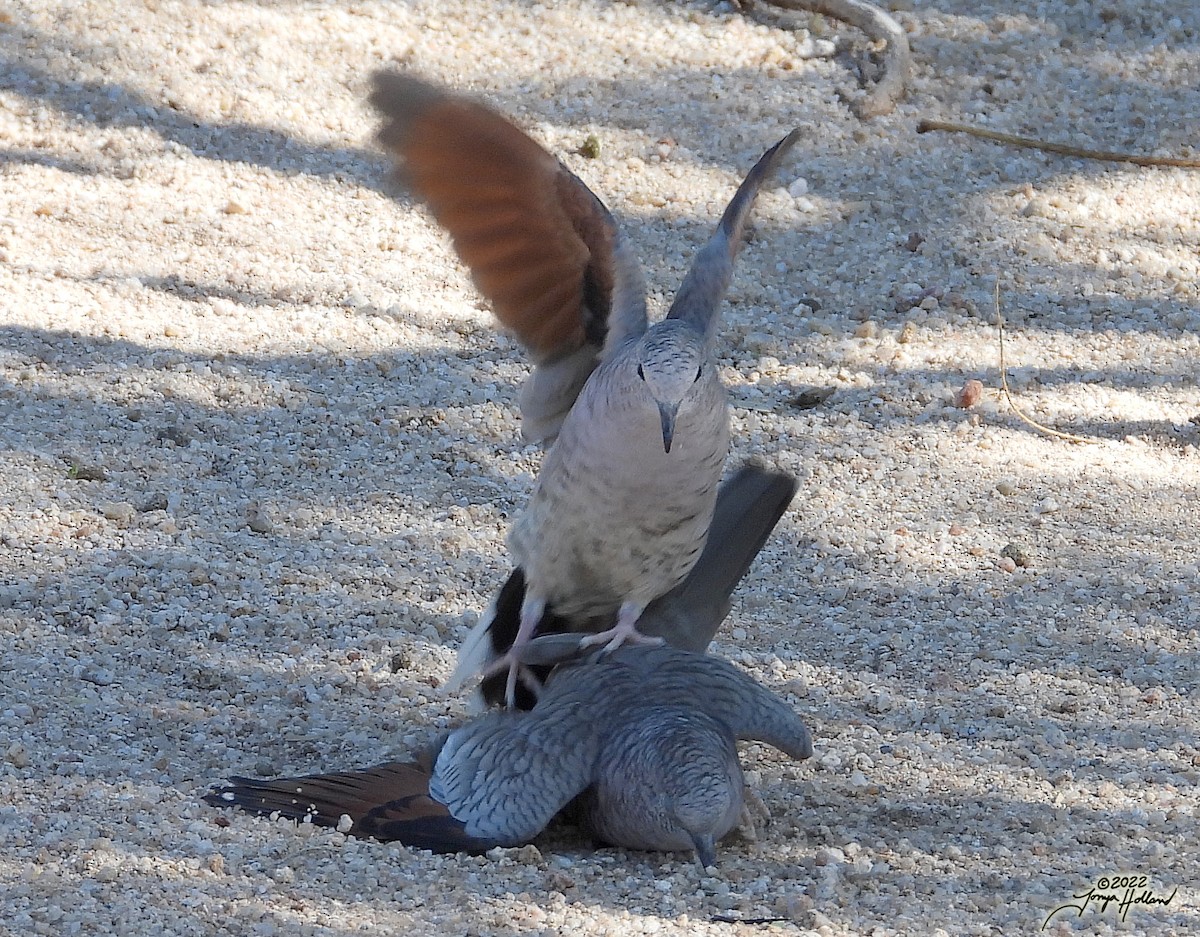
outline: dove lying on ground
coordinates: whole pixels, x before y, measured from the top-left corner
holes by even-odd
[[[556,667],[532,711],[493,710],[447,734],[426,763],[391,763],[360,771],[267,780],[232,777],[230,785],[204,795],[207,802],[344,828],[343,814],[353,822],[348,831],[443,852],[476,851],[528,842],[578,796],[581,822],[596,839],[614,845],[647,850],[693,850],[703,866],[713,865],[715,843],[737,825],[743,804],[743,778],[734,740],[751,739],[765,742],[800,760],[812,753],[810,733],[792,708],[730,663],[706,655],[665,647],[628,647]]]
[[[510,651],[492,669],[508,668],[505,698],[513,705],[521,651],[549,606],[572,620],[616,616],[616,624],[588,639],[611,650],[624,642],[657,643],[636,628],[646,605],[682,582],[702,554],[728,445],[728,407],[711,351],[719,311],[757,192],[799,138],[795,130],[766,152],[746,177],[685,277],[665,319],[648,328],[642,270],[604,203],[560,162],[496,111],[410,76],[377,72],[370,100],[386,119],[378,138],[397,160],[397,174],[450,233],[456,250],[501,322],[514,332],[537,366],[520,394],[524,428],[528,437],[555,440],[544,460],[532,498],[509,532],[509,546],[525,584],[518,630]]]
[[[662,637],[669,646],[703,653],[729,612],[731,596],[795,494],[797,484],[792,477],[748,463],[720,486],[706,547],[685,581],[649,605],[640,620],[639,629],[646,635]],[[483,617],[490,624],[485,630],[477,627],[459,653],[459,662],[452,685],[477,672],[487,671],[511,646],[517,632],[525,582],[519,569],[512,573]],[[518,708],[531,708],[538,688],[550,669],[531,657],[538,650],[556,660],[566,659],[580,638],[566,634],[552,644],[544,635],[601,630],[612,620],[572,622],[548,608],[537,628],[534,639],[521,653],[524,676],[517,693]],[[504,701],[504,676],[495,673],[481,682],[479,695],[485,704],[494,705]]]

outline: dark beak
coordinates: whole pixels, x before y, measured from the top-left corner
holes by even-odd
[[[676,408],[660,403],[659,407],[663,441],[665,453],[670,453],[674,434],[675,426]]]
[[[691,834],[691,838],[694,845],[697,860],[703,871],[716,866],[715,849],[715,841],[712,834]]]

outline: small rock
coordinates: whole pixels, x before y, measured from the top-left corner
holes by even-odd
[[[137,510],[142,513],[146,513],[156,511],[164,511],[168,509],[168,500],[166,495],[162,493],[154,493],[145,498],[138,506]]]
[[[113,674],[109,671],[103,668],[87,666],[81,670],[79,677],[80,679],[98,686],[108,686],[113,684],[114,678]]]
[[[353,826],[353,819],[347,814],[342,814],[339,818],[336,827],[337,832],[345,834],[350,832]]]
[[[5,752],[5,760],[9,763],[18,768],[23,768],[28,767],[30,761],[28,749],[21,742],[13,742]]]
[[[485,855],[488,859],[497,862],[517,863],[547,868],[547,864],[539,849],[534,844],[527,844],[519,847],[495,847],[487,851]]]
[[[829,752],[817,760],[819,765],[826,770],[835,771],[841,767],[842,763],[842,759],[835,752]]]
[[[1000,557],[1011,560],[1015,566],[1026,568],[1032,566],[1032,560],[1020,545],[1013,543],[1008,543],[1000,551]]]
[[[976,379],[972,379],[965,382],[961,388],[955,400],[955,406],[960,409],[968,409],[977,405],[981,400],[983,393],[983,386],[982,382]]]
[[[565,892],[576,887],[576,882],[574,878],[562,871],[556,869],[548,872],[544,879],[545,890],[552,891]]]
[[[853,881],[860,881],[870,877],[875,871],[875,867],[871,860],[864,856],[860,856],[851,863],[844,871],[847,878]]]
[[[157,438],[163,441],[172,443],[181,448],[186,448],[190,443],[194,437],[190,431],[176,423],[171,423],[159,429],[157,433]]]
[[[789,401],[789,405],[797,409],[813,409],[824,403],[834,392],[834,387],[826,387],[822,388],[811,388],[803,391]]]
[[[892,697],[887,693],[882,691],[878,691],[871,694],[866,701],[866,707],[868,711],[874,714],[879,714],[891,711],[894,705]]]
[[[108,474],[104,467],[94,464],[83,463],[72,459],[66,459],[70,464],[68,471],[68,477],[74,480],[103,482],[108,480]]]
[[[273,533],[274,525],[263,506],[254,501],[247,507],[245,516],[246,520],[246,526],[255,533],[266,534]]]
[[[1015,483],[1007,480],[1001,480],[995,484],[995,490],[1000,494],[1004,496],[1011,496],[1016,493],[1017,487]]]
[[[104,502],[99,505],[99,509],[103,516],[110,520],[116,521],[120,523],[128,523],[133,517],[135,513],[135,509],[132,503],[125,501],[117,502]]]
[[[589,134],[582,143],[577,150],[578,154],[588,159],[596,159],[600,157],[601,153],[601,144],[599,138],[594,134]]]

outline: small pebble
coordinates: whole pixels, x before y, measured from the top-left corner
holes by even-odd
[[[962,409],[968,409],[977,405],[982,398],[984,388],[982,382],[975,379],[965,382],[955,398],[955,407]]]
[[[127,523],[132,519],[135,514],[135,509],[132,503],[125,501],[118,502],[105,502],[100,505],[100,512],[108,519],[123,523]]]
[[[1026,551],[1019,544],[1013,543],[1007,543],[1000,551],[1000,556],[1012,562],[1017,567],[1030,567],[1032,564],[1032,560]]]

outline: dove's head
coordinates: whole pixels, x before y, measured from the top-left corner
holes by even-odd
[[[667,728],[667,735],[674,735],[674,739],[666,740],[676,770],[665,772],[665,791],[670,819],[691,843],[701,866],[707,868],[715,864],[715,843],[736,825],[743,805],[744,779],[733,739],[728,730],[700,712],[691,712],[678,726]]]
[[[657,406],[661,422],[664,451],[670,452],[675,430],[676,417],[691,395],[696,395],[706,379],[712,380],[715,366],[708,354],[703,337],[690,325],[680,320],[664,320],[645,333],[637,347],[637,376]]]
[[[743,802],[743,777],[735,755],[730,759],[714,751],[706,750],[695,765],[695,770],[689,771],[690,783],[672,798],[672,819],[683,830],[694,847],[697,860],[704,869],[715,865],[715,843],[736,824]]]

